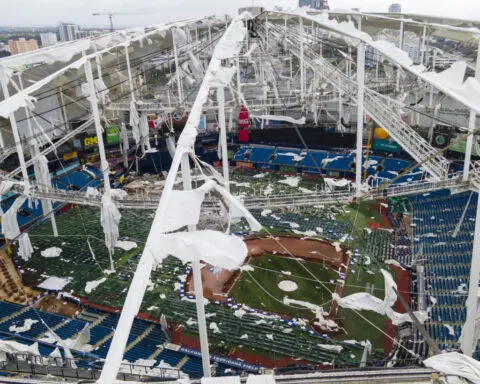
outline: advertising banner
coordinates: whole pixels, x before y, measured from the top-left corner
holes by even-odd
[[[113,144],[117,144],[120,142],[120,138],[119,129],[117,125],[110,125],[110,126],[106,128],[106,138],[107,144],[111,145]]]
[[[384,140],[380,139],[375,139],[373,145],[373,149],[375,150],[389,152],[396,152],[400,150],[400,145],[396,142],[394,140],[388,139]]]

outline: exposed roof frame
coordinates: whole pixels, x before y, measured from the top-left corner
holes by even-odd
[[[479,94],[472,94],[470,98],[462,95],[460,89],[455,90],[455,87],[446,87],[445,83],[437,81],[431,76],[431,73],[425,72],[424,66],[415,66],[406,52],[395,47],[391,43],[391,47],[386,44],[377,44],[370,35],[355,28],[353,23],[335,23],[335,21],[324,19],[323,21],[318,17],[300,9],[295,13],[280,11],[268,11],[268,13],[273,15],[277,14],[289,18],[301,18],[315,23],[322,28],[331,32],[347,37],[356,41],[361,41],[371,46],[376,49],[385,57],[390,61],[408,71],[460,103],[480,115],[480,103],[474,100],[480,100],[480,83],[474,78],[468,78],[465,83],[469,89],[470,92],[474,92]],[[347,38],[347,44],[352,45],[348,40]]]

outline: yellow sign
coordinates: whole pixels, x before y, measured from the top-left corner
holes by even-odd
[[[64,154],[63,156],[63,160],[65,161],[73,159],[78,158],[78,153],[76,152],[72,152],[70,153]]]
[[[252,168],[254,167],[253,163],[243,162],[241,162],[237,161],[236,164],[237,167],[242,168]]]
[[[98,137],[96,136],[92,137],[88,137],[84,138],[84,145],[85,147],[94,145],[98,145]]]

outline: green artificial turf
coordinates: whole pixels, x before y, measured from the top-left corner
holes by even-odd
[[[237,302],[266,311],[311,319],[315,316],[312,311],[307,309],[299,309],[283,304],[283,298],[287,296],[291,299],[305,301],[317,305],[325,304],[324,310],[328,311],[330,307],[331,293],[314,279],[322,281],[331,292],[335,289],[335,284],[330,284],[330,279],[337,280],[338,274],[329,268],[317,263],[306,262],[273,255],[266,255],[252,259],[249,265],[253,267],[254,271],[244,271],[239,280],[231,291],[231,295]],[[293,292],[284,292],[277,285],[283,280],[290,280],[297,283],[298,289]],[[302,266],[306,267],[315,277],[309,274]],[[281,272],[291,272],[291,276]]]
[[[73,280],[63,289],[88,298],[93,302],[121,309],[153,218],[153,211],[122,211],[123,216],[120,225],[120,239],[138,242],[138,248],[128,252],[116,248],[114,256],[116,273],[111,275],[104,274],[103,270],[110,268],[108,252],[104,244],[103,230],[100,224],[100,211],[96,207],[77,207],[57,217],[60,236],[53,238],[50,222],[44,223],[30,232],[32,243],[36,248],[33,256],[27,263],[16,257],[17,266],[25,270],[23,277],[26,284],[35,286],[49,276],[69,277]],[[325,304],[324,310],[328,311],[332,294],[317,282],[297,261],[273,255],[252,259],[253,272],[242,272],[241,278],[230,294],[236,301],[265,311],[312,319],[314,315],[311,310],[293,308],[282,304],[284,296],[318,305]],[[141,310],[159,318],[164,313],[174,318],[179,317],[171,299],[178,302],[179,293],[173,289],[186,268],[177,259],[169,258],[152,273],[150,284],[142,303]],[[255,170],[247,174],[234,174],[233,179],[240,183],[249,182],[250,186],[234,185],[232,189],[238,193],[259,194],[269,185],[273,185],[274,193],[299,193],[299,188],[314,190],[321,187],[322,179],[301,179],[298,187],[293,187],[277,182],[285,177],[268,172],[265,177],[252,179],[252,175],[261,173]],[[371,220],[380,220],[378,208],[372,209],[369,202],[360,205],[359,214],[356,215],[356,206],[347,206],[347,214],[337,214],[339,222],[350,223],[356,218],[353,242],[347,243],[348,247],[361,249],[364,229]],[[375,347],[383,346],[383,335],[353,314],[343,311],[340,316],[347,316],[346,325],[349,334],[343,339],[370,340]],[[326,284],[330,291],[336,287],[329,280],[338,278],[338,274],[320,264],[301,261],[318,279]],[[383,279],[377,272],[372,278],[363,270],[357,282],[357,275],[348,275],[345,295],[355,292],[349,288],[349,284],[362,286],[358,290],[363,291],[366,283],[373,279],[376,286],[383,288]],[[62,257],[49,259],[40,256],[40,251],[53,246],[63,248]],[[294,292],[284,292],[277,287],[281,280],[294,280],[300,288]],[[104,277],[108,279],[89,294],[85,292],[86,283]],[[384,319],[373,313],[361,313],[384,330]],[[328,207],[320,213],[329,221],[339,207]],[[96,262],[93,258],[87,244],[88,239],[94,251]],[[252,347],[251,340],[242,342],[247,349]],[[292,275],[282,274],[282,271],[290,271]],[[377,291],[379,297],[383,297],[383,291]],[[264,291],[254,280],[259,281]],[[279,233],[286,230],[278,228]]]
[[[387,317],[370,311],[359,311],[360,315],[349,309],[341,309],[337,315],[343,320],[347,335],[341,337],[340,339],[348,340],[352,339],[360,341],[370,340],[374,349],[383,347],[385,336],[380,330],[384,331]],[[380,268],[384,269],[392,274],[395,281],[396,273],[386,265],[382,265],[372,264],[373,265],[362,267],[355,267],[350,269],[346,279],[342,296],[344,297],[359,292],[366,292],[367,285],[374,286],[373,293],[375,296],[383,300],[385,295],[384,284],[384,279],[382,274]],[[352,269],[356,273],[351,273]]]
[[[344,207],[344,212],[340,213],[336,215],[336,220],[353,226],[354,228],[352,235],[354,240],[345,242],[346,246],[353,249],[356,248],[361,249],[364,245],[364,234],[365,228],[369,228],[369,222],[382,223],[382,217],[380,213],[380,207],[378,202],[365,202],[358,204],[352,204]]]

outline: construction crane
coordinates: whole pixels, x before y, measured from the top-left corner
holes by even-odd
[[[110,31],[112,32],[114,31],[113,20],[113,16],[116,15],[140,15],[143,13],[133,13],[115,12],[96,12],[98,13],[93,13],[92,16],[103,16],[105,15],[109,17],[110,25]]]

